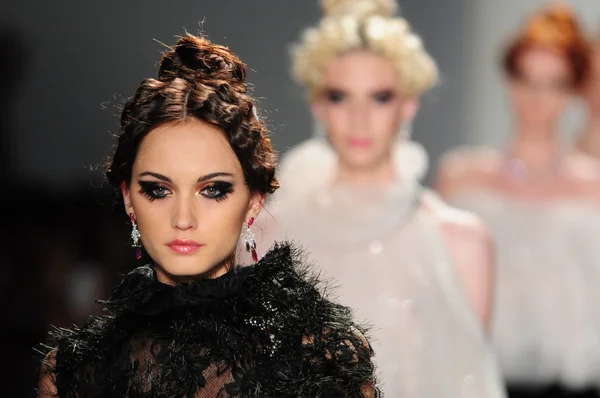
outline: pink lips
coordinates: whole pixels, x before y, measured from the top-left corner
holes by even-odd
[[[202,247],[203,245],[191,240],[183,240],[177,239],[167,243],[167,246],[175,252],[181,254],[189,254],[193,253]]]
[[[360,148],[362,149],[370,147],[371,143],[372,142],[368,139],[356,138],[350,138],[348,141],[351,147]]]

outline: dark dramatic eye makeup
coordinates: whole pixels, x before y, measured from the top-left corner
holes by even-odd
[[[334,103],[338,103],[343,101],[345,97],[345,95],[341,90],[333,89],[328,89],[325,91],[325,95],[328,101]]]
[[[231,183],[223,181],[215,181],[204,187],[201,191],[201,194],[208,199],[212,199],[219,202],[227,198],[228,195],[233,192],[233,186]]]
[[[383,91],[376,92],[373,96],[376,101],[380,103],[387,103],[394,99],[395,95],[394,91],[392,90],[381,90]]]
[[[232,182],[218,180],[211,180],[220,177],[234,177],[233,173],[223,172],[215,172],[200,177],[195,183],[202,184],[202,189],[198,192],[205,198],[219,202],[227,198],[228,195],[234,191]],[[141,188],[139,192],[150,201],[152,201],[174,195],[174,192],[167,186],[173,183],[170,178],[161,174],[147,171],[140,174],[140,177],[149,176],[157,179],[161,181],[149,180],[137,180]]]
[[[227,198],[228,195],[233,192],[233,184],[225,181],[214,181],[203,187],[200,193],[203,197],[219,202]],[[138,182],[141,188],[139,192],[151,202],[158,199],[162,199],[171,195],[172,195],[172,191],[159,182],[139,180]]]
[[[161,183],[153,181],[148,181],[140,180],[138,182],[141,188],[139,192],[151,201],[164,198],[173,193]]]
[[[331,103],[340,103],[346,100],[348,96],[344,91],[337,89],[326,89],[325,92],[325,98]],[[394,90],[390,89],[386,89],[378,91],[372,93],[372,97],[376,102],[381,103],[388,103],[394,99],[396,94]]]

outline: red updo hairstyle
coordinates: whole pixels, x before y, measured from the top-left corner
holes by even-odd
[[[521,31],[513,39],[506,48],[503,59],[503,67],[509,77],[519,77],[518,60],[521,55],[532,48],[549,48],[566,58],[571,74],[571,84],[574,89],[580,89],[585,82],[590,72],[592,47],[581,26],[573,9],[569,5],[556,3],[548,6],[531,16]]]

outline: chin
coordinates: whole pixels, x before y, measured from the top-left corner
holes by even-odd
[[[200,276],[209,272],[215,268],[210,266],[204,267],[196,263],[192,265],[186,264],[182,264],[172,263],[165,267],[161,267],[166,273],[174,277],[179,278],[183,278],[188,277],[192,278]]]
[[[353,169],[362,170],[371,169],[375,167],[379,162],[377,157],[372,154],[365,153],[360,155],[354,154],[352,156],[348,156],[345,160],[345,163]]]
[[[211,261],[203,256],[195,255],[175,256],[171,255],[162,260],[160,268],[169,275],[176,278],[181,278],[190,277],[192,278],[200,276],[204,274],[211,273],[216,267],[215,262]]]
[[[179,266],[175,265],[166,270],[173,276],[182,276],[180,277],[190,276],[192,277],[201,275],[206,273],[213,267],[199,267],[198,265],[190,266],[184,266],[186,265]]]

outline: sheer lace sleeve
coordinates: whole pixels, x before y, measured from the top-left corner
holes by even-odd
[[[373,352],[363,333],[354,327],[351,331],[342,333],[338,330],[328,329],[319,335],[312,335],[303,337],[303,346],[306,350],[306,360],[312,367],[323,368],[325,376],[322,384],[317,381],[314,386],[314,396],[359,397],[369,398],[374,397],[382,397],[375,385],[374,367],[371,361]],[[330,380],[335,382],[328,385]],[[311,393],[306,396],[313,396]]]

